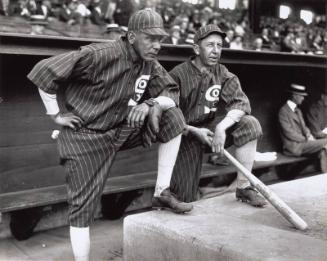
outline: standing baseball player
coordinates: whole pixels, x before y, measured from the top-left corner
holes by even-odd
[[[190,202],[197,199],[199,179],[201,172],[203,152],[205,147],[210,148],[212,152],[222,154],[224,147],[235,145],[235,156],[247,169],[251,171],[254,161],[257,143],[257,139],[262,135],[261,127],[257,119],[250,115],[250,102],[242,90],[238,77],[228,71],[224,65],[219,64],[225,33],[216,25],[210,24],[200,28],[195,34],[194,43],[195,56],[174,68],[170,73],[173,78],[180,86],[180,107],[183,112],[187,125],[182,140],[180,149],[176,163],[172,180],[171,188],[183,201]],[[258,207],[264,206],[266,202],[250,184],[248,180],[239,172],[237,176],[236,198]]]
[[[164,207],[178,213],[191,211],[193,205],[178,201],[170,192],[169,188],[171,176],[176,159],[185,122],[182,112],[177,107],[179,95],[179,90],[177,85],[156,59],[162,38],[167,35],[163,28],[163,22],[161,16],[154,11],[146,9],[137,12],[132,15],[129,22],[127,36],[115,41],[84,46],[80,50],[67,53],[43,60],[37,64],[27,77],[37,86],[48,114],[55,122],[63,127],[58,139],[58,144],[61,161],[67,173],[69,213],[70,235],[73,252],[76,260],[88,260],[90,249],[89,227],[94,217],[94,213],[99,202],[104,186],[117,151],[134,147],[141,144],[148,146],[153,142],[159,141],[158,174],[153,203],[154,207]],[[66,113],[61,112],[58,106],[56,94],[60,88],[64,88],[65,107]]]

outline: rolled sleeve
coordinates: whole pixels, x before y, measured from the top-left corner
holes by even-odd
[[[52,94],[55,94],[62,83],[66,82],[70,79],[77,75],[82,75],[85,70],[92,65],[91,57],[90,52],[86,49],[82,49],[80,50],[66,53],[45,59],[36,64],[32,71],[26,77],[35,84],[39,88],[45,92]]]
[[[243,111],[247,114],[251,114],[251,109],[249,100],[248,98],[242,90],[241,87],[238,77],[234,75],[230,76],[232,77],[227,78],[223,85],[221,97],[226,103],[226,109],[228,112],[232,110],[239,110]]]

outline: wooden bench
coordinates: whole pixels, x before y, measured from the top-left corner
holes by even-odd
[[[65,185],[59,185],[55,186],[51,186],[8,193],[0,194],[0,212],[4,213],[19,210],[55,204],[65,202],[67,201],[67,193]],[[140,173],[123,176],[109,178],[105,186],[103,194],[120,193],[135,190],[151,188],[155,187],[156,177],[156,171],[150,171],[148,172]],[[278,166],[292,164],[302,162],[309,159],[304,157],[289,157],[279,153],[277,159],[274,161],[260,162],[256,162],[253,169],[256,170]],[[216,166],[208,163],[204,163],[201,179],[208,178],[212,178],[221,175],[231,174],[237,172],[233,166]],[[59,166],[56,168],[63,168]]]

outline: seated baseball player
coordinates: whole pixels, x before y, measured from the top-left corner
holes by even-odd
[[[225,33],[216,25],[210,24],[200,28],[195,34],[194,43],[194,49],[195,55],[185,62],[175,67],[170,73],[172,77],[180,86],[180,107],[186,120],[187,125],[184,132],[171,183],[171,189],[182,201],[189,202],[196,201],[201,171],[203,154],[206,149],[218,154],[223,154],[224,147],[235,145],[235,158],[251,171],[254,161],[258,138],[262,135],[262,129],[257,119],[250,115],[250,102],[242,90],[238,78],[219,63]],[[236,198],[257,207],[262,207],[267,203],[250,184],[248,180],[240,173],[238,173],[236,183]]]

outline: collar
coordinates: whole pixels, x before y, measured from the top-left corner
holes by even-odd
[[[287,104],[294,113],[295,111],[295,110],[297,106],[293,101],[289,100],[287,100]]]
[[[212,73],[212,75],[215,71],[216,66],[209,68],[203,67],[199,68],[195,63],[195,61],[196,55],[191,56],[188,60],[188,61],[191,66],[197,73],[201,75],[205,73],[205,72]]]

